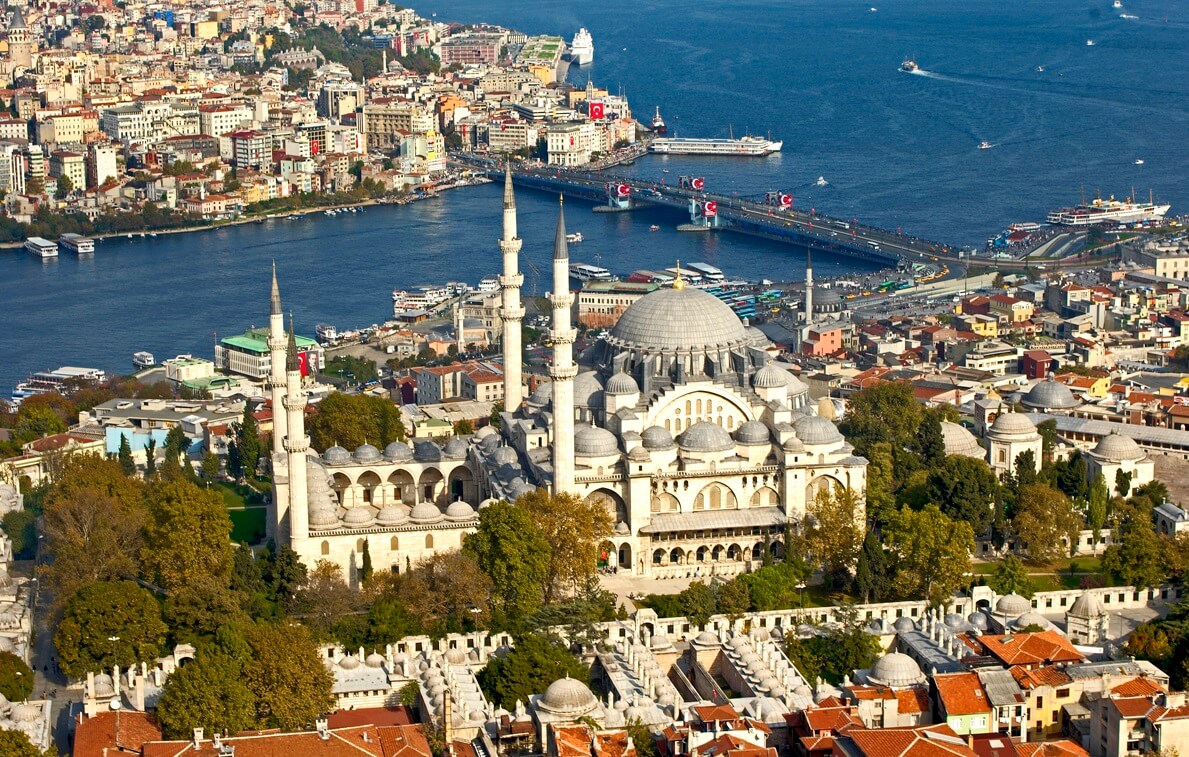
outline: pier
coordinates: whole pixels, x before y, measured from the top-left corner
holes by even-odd
[[[958,259],[958,251],[948,245],[870,226],[792,208],[787,195],[769,191],[763,201],[706,192],[703,180],[684,181],[674,185],[605,173],[562,169],[529,170],[517,167],[512,173],[516,185],[589,201],[601,208],[622,212],[645,206],[662,206],[688,211],[691,223],[682,225],[682,229],[730,231],[856,258],[882,265],[893,265],[902,261]],[[497,179],[503,168],[488,161],[475,160],[471,165],[487,172],[490,177]]]

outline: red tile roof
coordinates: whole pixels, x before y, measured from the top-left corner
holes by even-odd
[[[872,729],[853,729],[843,739],[850,740],[860,753],[869,757],[975,757],[975,752],[946,724],[919,727]],[[835,754],[839,754],[839,748],[835,747]]]
[[[1166,689],[1154,680],[1144,677],[1137,677],[1111,688],[1111,693],[1117,695],[1126,697],[1145,696],[1166,693]]]
[[[1013,748],[1017,757],[1089,757],[1088,752],[1080,745],[1069,739],[1061,739],[1053,741],[1043,742],[1013,743]]]
[[[162,732],[152,717],[144,713],[129,711],[117,711],[100,713],[77,724],[74,735],[74,756],[80,757],[115,757],[121,753],[139,754],[144,743],[160,739]]]
[[[960,673],[935,675],[933,681],[938,691],[938,695],[947,715],[952,716],[986,713],[990,711],[991,707],[980,680],[975,673]]]
[[[1046,631],[1016,634],[979,636],[979,640],[988,652],[1007,665],[1031,665],[1066,662],[1081,662],[1085,658],[1065,637],[1053,630]]]

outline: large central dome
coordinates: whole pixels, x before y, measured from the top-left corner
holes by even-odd
[[[629,306],[612,329],[607,341],[617,347],[649,353],[695,350],[708,352],[745,346],[751,341],[741,321],[727,305],[714,296],[696,288],[661,288],[641,298]]]

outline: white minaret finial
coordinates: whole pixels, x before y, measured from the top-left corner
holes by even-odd
[[[308,538],[308,508],[307,465],[306,455],[310,441],[304,430],[304,413],[307,401],[302,388],[302,379],[291,314],[287,341],[286,392],[283,402],[287,416],[287,433],[284,444],[288,462],[289,521],[288,536],[290,540]]]
[[[554,494],[573,491],[574,482],[574,379],[578,371],[573,359],[573,346],[577,333],[572,327],[571,307],[574,299],[569,287],[569,259],[564,216],[564,200],[559,197],[559,212],[553,258],[553,290],[548,297],[552,303],[552,326],[550,333],[553,355],[550,375],[552,379],[553,429],[554,434],[552,456]]]
[[[287,343],[282,306],[274,260],[272,270],[268,344],[270,351],[270,371],[267,382],[273,412],[272,453],[275,456],[283,453],[287,426],[283,402],[286,386],[286,349]]]
[[[522,338],[521,325],[525,312],[521,304],[520,290],[524,279],[518,268],[518,256],[523,243],[517,234],[517,218],[510,162],[506,165],[503,209],[503,236],[499,243],[503,259],[503,272],[499,279],[502,295],[502,304],[500,312],[504,361],[504,407],[510,412],[519,409],[523,398],[522,381]]]

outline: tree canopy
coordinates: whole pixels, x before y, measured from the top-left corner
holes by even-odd
[[[935,505],[930,505],[920,511],[905,508],[892,518],[884,531],[884,539],[890,553],[894,576],[893,583],[895,593],[902,598],[927,598],[932,605],[941,605],[955,591],[967,583],[971,555],[974,549],[974,534],[970,524],[950,519]]]
[[[1083,523],[1082,517],[1074,511],[1068,498],[1060,491],[1042,483],[1021,487],[1017,498],[1016,511],[1012,524],[1014,530],[1027,546],[1029,557],[1038,562],[1050,562],[1067,554],[1071,545],[1075,544]]]
[[[205,728],[209,733],[222,732],[234,734],[252,727],[255,723],[255,697],[242,678],[242,664],[233,657],[217,652],[200,651],[194,660],[172,673],[167,680],[158,704],[157,715],[165,737],[169,739],[184,739],[189,737],[195,728]]]
[[[69,675],[78,678],[90,671],[109,669],[116,665],[127,667],[135,663],[152,661],[160,655],[168,629],[162,621],[158,603],[151,593],[131,581],[100,581],[83,586],[66,604],[65,611],[54,638],[61,668]]]
[[[367,442],[383,449],[388,444],[405,438],[400,411],[390,400],[372,395],[352,395],[334,392],[317,404],[317,410],[307,425],[313,446],[321,450],[336,444],[352,449]]]
[[[26,663],[18,655],[5,651],[0,653],[0,693],[10,702],[19,702],[27,699],[32,695],[34,686],[34,674]]]
[[[854,566],[863,540],[862,507],[854,490],[837,485],[832,488],[824,487],[818,491],[814,499],[807,506],[807,513],[802,524],[805,547],[812,560],[829,577],[844,575]]]
[[[504,622],[515,623],[534,612],[543,602],[545,583],[549,577],[552,549],[529,511],[506,502],[499,502],[482,509],[478,529],[464,538],[463,549],[474,557],[478,565],[493,583],[493,609]]]
[[[545,586],[545,600],[552,601],[572,593],[587,580],[596,575],[600,544],[605,539],[611,536],[613,527],[612,515],[603,504],[570,494],[554,495],[544,489],[536,489],[516,500],[516,507],[524,509],[533,519],[550,548],[550,557]]]
[[[550,683],[558,679],[569,677],[585,684],[589,683],[589,669],[569,651],[559,639],[547,633],[527,633],[517,638],[512,649],[502,656],[495,656],[478,675],[479,684],[490,701],[507,710],[513,710],[518,702],[527,703],[531,695],[544,692]]]
[[[983,460],[964,456],[946,456],[939,465],[931,471],[928,481],[932,501],[939,505],[941,511],[951,518],[968,523],[977,536],[985,533],[995,518],[997,504],[1000,498],[1000,486],[994,472]]]
[[[232,564],[231,521],[218,494],[184,479],[155,485],[151,490],[142,556],[145,573],[168,592],[200,577],[228,578]]]

